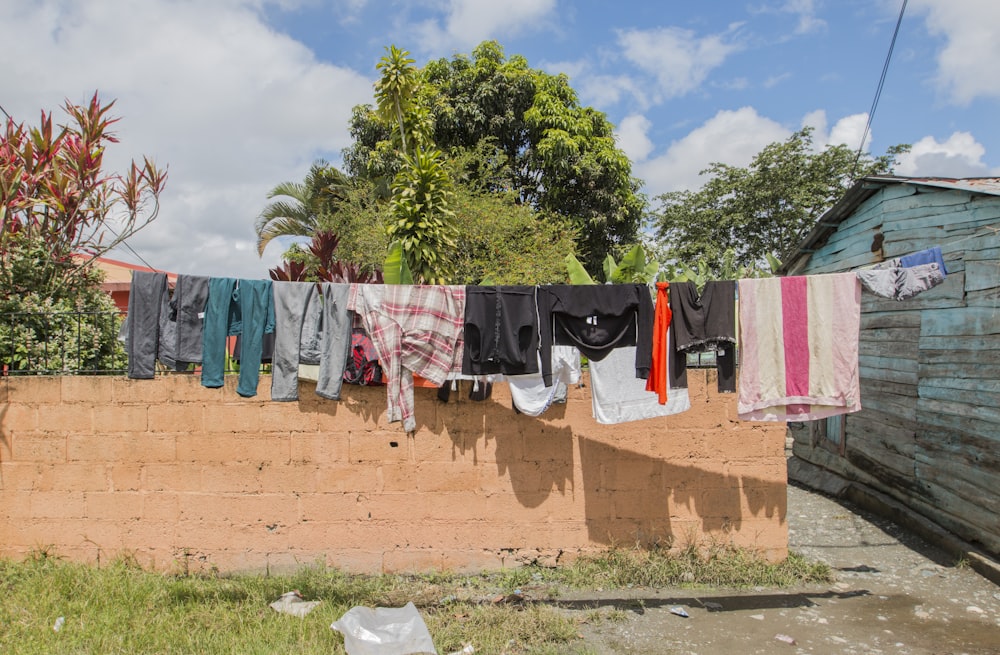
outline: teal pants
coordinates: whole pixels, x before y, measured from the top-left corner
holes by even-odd
[[[256,396],[263,348],[263,334],[274,332],[275,320],[271,280],[238,280],[231,278],[211,278],[205,310],[203,333],[202,385],[211,388],[223,387],[226,350],[226,337],[241,334],[240,370],[237,393],[245,397]]]

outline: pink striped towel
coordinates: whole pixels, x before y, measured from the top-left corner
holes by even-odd
[[[861,286],[855,273],[739,280],[740,361],[738,400],[738,417],[745,420],[796,421],[813,420],[860,410],[858,354]]]

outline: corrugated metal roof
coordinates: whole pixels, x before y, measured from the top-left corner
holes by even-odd
[[[963,178],[883,176],[868,176],[856,182],[837,203],[820,217],[816,224],[799,245],[782,258],[783,264],[778,270],[778,274],[783,275],[794,269],[797,262],[814,251],[818,244],[822,244],[856,208],[882,188],[894,184],[908,184],[1000,196],[1000,177]]]

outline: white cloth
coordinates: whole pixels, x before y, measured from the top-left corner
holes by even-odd
[[[557,399],[560,389],[565,393],[565,387],[579,382],[581,375],[581,357],[579,352],[574,346],[554,345],[551,351],[553,382],[548,388],[544,384],[541,372],[534,374],[507,376],[513,403],[520,412],[529,416],[537,417],[547,410]]]
[[[657,393],[646,391],[646,380],[635,377],[635,347],[618,347],[600,361],[589,361],[591,384],[593,416],[600,424],[615,424],[676,414],[691,409],[688,388],[669,388],[667,404],[659,405]]]

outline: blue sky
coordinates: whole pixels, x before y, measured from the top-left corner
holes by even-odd
[[[284,180],[299,180],[317,156],[339,164],[340,151],[350,143],[347,125],[352,105],[371,102],[376,63],[390,43],[409,50],[418,63],[471,51],[482,39],[498,39],[508,55],[523,54],[533,67],[568,74],[583,103],[606,112],[649,195],[700,186],[699,171],[715,160],[742,166],[765,144],[783,139],[804,125],[814,126],[818,147],[827,142],[859,145],[902,0],[714,0],[710,2],[519,0],[7,0],[0,4],[0,105],[19,120],[35,122],[39,109],[56,109],[65,98],[82,103],[95,89],[116,102],[121,143],[107,153],[111,163],[121,171],[130,158],[146,154],[169,167],[170,177],[158,220],[130,242],[142,259],[157,268],[191,274],[261,277],[279,260],[281,248],[275,243],[258,259],[252,227],[271,187]],[[1000,176],[1000,132],[996,125],[1000,96],[1000,3],[995,0],[910,0],[866,147],[877,156],[893,144],[912,143],[914,151],[901,161],[896,173],[908,175]],[[140,263],[134,254],[121,250],[116,257]]]

